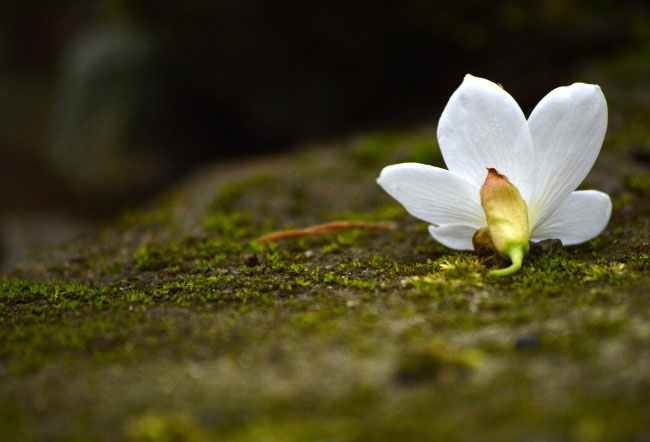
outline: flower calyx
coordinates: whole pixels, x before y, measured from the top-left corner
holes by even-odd
[[[473,246],[478,253],[488,248],[495,251],[500,255],[509,258],[512,263],[509,267],[489,272],[489,276],[498,277],[511,275],[521,268],[523,257],[529,252],[529,233],[528,210],[526,203],[521,196],[517,188],[510,182],[506,176],[501,174],[495,168],[488,168],[488,174],[480,190],[480,199],[487,221],[487,226],[477,230],[472,239]]]

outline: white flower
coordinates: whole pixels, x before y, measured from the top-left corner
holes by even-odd
[[[467,75],[461,85],[452,95],[440,118],[437,133],[440,148],[448,170],[415,163],[391,165],[383,169],[377,181],[381,187],[402,204],[411,215],[431,223],[429,231],[437,241],[452,249],[472,250],[472,238],[477,229],[488,226],[480,198],[480,189],[486,178],[488,168],[493,168],[506,177],[518,190],[528,209],[529,236],[532,242],[557,237],[566,245],[578,244],[597,236],[606,226],[611,214],[611,200],[607,194],[594,190],[574,191],[592,168],[602,145],[607,125],[607,105],[599,86],[580,83],[554,89],[537,105],[527,120],[515,100],[498,85],[487,80]]]

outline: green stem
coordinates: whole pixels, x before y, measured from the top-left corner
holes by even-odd
[[[524,246],[514,246],[509,248],[507,254],[511,260],[512,264],[508,267],[501,269],[493,270],[488,273],[488,276],[493,277],[503,277],[512,275],[520,269],[522,265],[523,258],[525,253],[523,247]]]

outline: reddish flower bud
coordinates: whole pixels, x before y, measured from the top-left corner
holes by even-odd
[[[517,188],[504,175],[500,174],[493,168],[489,168],[487,176],[480,190],[481,204],[484,210],[488,224],[487,229],[492,244],[487,243],[484,232],[475,234],[475,246],[491,247],[501,255],[511,259],[512,265],[508,268],[490,272],[490,276],[506,276],[515,272],[520,268],[523,257],[529,250],[529,234],[528,211],[526,203],[521,196]]]

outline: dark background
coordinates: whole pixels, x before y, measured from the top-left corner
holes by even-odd
[[[587,62],[650,42],[650,15],[645,1],[547,0],[531,2],[439,1],[328,1],[90,0],[4,1],[0,6],[0,259],[5,269],[31,248],[38,249],[81,232],[113,216],[120,209],[157,193],[201,164],[245,155],[274,152],[312,142],[336,139],[356,133],[435,124],[447,99],[467,72],[500,82],[519,102],[526,113],[552,88],[586,78],[574,78]]]

